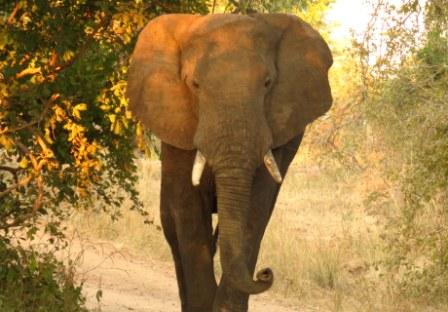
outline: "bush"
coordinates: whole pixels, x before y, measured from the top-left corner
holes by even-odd
[[[446,31],[448,8],[440,1],[435,0],[427,2],[424,12],[420,12],[414,1],[405,1],[401,7],[389,7],[387,11],[396,23],[386,32],[385,43],[387,58],[379,58],[366,76],[369,97],[366,103],[366,120],[373,126],[375,139],[382,144],[386,155],[383,172],[390,184],[397,186],[401,190],[402,200],[398,205],[389,204],[390,208],[397,208],[390,216],[386,238],[389,246],[390,256],[387,262],[400,285],[403,293],[416,297],[424,297],[434,302],[448,300],[448,108],[447,104],[448,74],[448,62],[447,53],[448,39]],[[426,31],[419,34],[417,24],[415,29],[406,29],[405,23],[400,23],[400,17],[406,18],[420,14],[425,14]],[[389,194],[383,194],[382,199],[387,198]]]
[[[84,307],[85,298],[81,295],[81,286],[77,286],[74,280],[74,272],[72,266],[67,268],[60,262],[55,259],[53,254],[49,253],[40,253],[32,249],[28,250],[20,246],[13,247],[6,239],[0,239],[0,311],[5,312],[59,312],[63,311],[70,312],[83,312],[87,311]]]
[[[23,248],[9,240],[15,230],[24,233],[24,240],[33,240],[36,231],[43,231],[48,236],[61,238],[64,234],[63,223],[76,208],[101,209],[119,216],[119,210],[127,198],[133,203],[132,207],[145,215],[134,184],[137,179],[134,152],[137,146],[142,147],[142,130],[129,113],[125,96],[127,66],[129,57],[139,32],[150,19],[163,13],[184,12],[207,13],[207,1],[132,1],[16,0],[0,0],[0,311],[83,311],[79,286],[75,286],[70,266],[67,270],[52,255]]]

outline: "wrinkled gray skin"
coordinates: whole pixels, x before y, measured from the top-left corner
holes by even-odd
[[[261,240],[273,209],[280,186],[272,178],[263,164],[263,157],[271,149],[283,177],[297,150],[306,126],[330,108],[332,100],[327,74],[333,60],[327,45],[317,32],[297,17],[280,14],[256,14],[251,16],[233,15],[167,15],[152,20],[140,34],[133,54],[129,71],[128,92],[130,108],[139,120],[162,140],[162,170],[161,213],[163,229],[171,248],[175,264],[183,312],[247,311],[249,295],[263,292],[273,284],[273,272],[269,269],[261,270],[253,277]],[[218,212],[219,222],[219,250],[223,274],[218,285],[213,272],[214,247],[211,221],[211,214]],[[191,175],[195,155],[198,150],[206,157],[207,164],[198,187],[192,185]]]

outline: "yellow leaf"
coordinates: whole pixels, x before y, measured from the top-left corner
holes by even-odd
[[[53,107],[55,113],[56,119],[57,122],[61,122],[65,120],[66,119],[66,115],[65,112],[60,106],[56,105],[55,104],[54,109]]]
[[[35,68],[31,67],[29,67],[16,74],[16,78],[18,79],[29,75],[34,75],[38,73],[41,73],[41,68],[39,67]]]
[[[28,167],[29,163],[28,159],[25,157],[23,157],[20,161],[18,165],[19,165],[19,167],[24,169]]]
[[[45,140],[51,144],[55,143],[54,142],[51,137],[51,133],[49,128],[45,128],[45,134],[44,136]]]
[[[81,116],[80,112],[83,111],[87,110],[87,105],[88,104],[82,103],[75,105],[72,110],[72,114],[77,120],[81,119]]]
[[[116,119],[116,115],[114,114],[108,114],[108,117],[111,122],[111,123],[115,123]]]
[[[127,110],[125,113],[125,117],[128,119],[132,119],[132,112]]]
[[[129,125],[128,119],[127,119],[124,117],[122,117],[121,120],[122,123],[125,128],[128,129]]]
[[[90,154],[95,154],[97,150],[97,146],[93,144],[90,144],[87,148],[87,152]]]
[[[48,162],[48,160],[46,159],[41,159],[38,163],[38,168],[34,169],[37,170],[39,170],[45,166]]]
[[[100,104],[100,109],[107,112],[108,111],[109,111],[111,107],[109,105],[103,104],[101,106]]]
[[[41,147],[45,157],[49,157],[50,158],[54,157],[53,151],[49,148],[48,147],[44,141],[39,135],[37,138],[37,141],[40,146]]]
[[[141,123],[138,123],[136,129],[136,135],[138,136],[142,136],[143,134],[143,128]]]
[[[122,133],[122,125],[120,121],[118,120],[114,123],[113,128],[113,133],[117,135],[123,134]]]
[[[81,112],[80,114],[79,110],[75,109],[72,111],[73,116],[77,119],[81,119]]]
[[[76,105],[75,104],[74,109],[79,111],[83,111],[87,110],[87,104],[85,103],[80,103]]]
[[[49,161],[48,166],[48,167],[50,170],[59,169],[59,162],[52,160],[53,161]]]
[[[6,149],[7,150],[11,150],[13,148],[14,144],[13,142],[8,136],[4,135],[0,135],[0,145],[3,145]]]
[[[67,62],[71,60],[75,54],[73,51],[67,51],[63,54],[62,59],[65,61],[63,62]]]
[[[39,144],[41,146],[42,150],[44,150],[48,149],[48,148],[45,143],[39,135],[37,138],[38,145]]]

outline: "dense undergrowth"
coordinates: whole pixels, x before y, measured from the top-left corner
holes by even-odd
[[[442,1],[430,1],[423,9],[412,5],[412,0],[408,6],[403,6],[398,13],[404,18],[420,13],[425,15],[425,29],[420,38],[416,37],[417,29],[409,29],[414,36],[397,38],[392,35],[400,30],[403,24],[398,23],[391,29],[387,42],[388,50],[386,54],[391,61],[391,54],[400,61],[397,65],[391,62],[376,65],[385,67],[388,71],[386,77],[371,73],[370,90],[371,97],[367,100],[366,116],[374,128],[376,140],[380,141],[387,156],[383,162],[383,172],[390,184],[398,187],[401,192],[401,201],[390,216],[387,235],[388,246],[390,253],[388,263],[395,272],[402,291],[413,298],[423,298],[429,302],[448,302],[448,92],[448,10]],[[383,193],[381,201],[393,207],[390,196]],[[399,44],[406,47],[406,53],[395,51]]]
[[[85,300],[81,292],[82,288],[74,278],[74,268],[72,264],[67,265],[55,259],[53,253],[44,253],[38,250],[33,249],[14,244],[2,238],[0,241],[0,311],[5,312],[59,312],[63,311],[72,312],[88,312],[84,307]]]
[[[171,12],[186,12],[207,13],[207,1],[94,1],[0,0],[0,311],[37,312],[84,311],[79,281],[74,281],[73,266],[64,267],[52,253],[44,253],[41,249],[29,247],[39,231],[50,237],[46,244],[53,246],[55,239],[64,238],[64,222],[73,211],[94,206],[116,217],[112,212],[122,205],[126,197],[131,199],[133,209],[144,215],[134,184],[136,180],[136,168],[133,164],[134,151],[142,142],[141,127],[134,122],[126,107],[127,103],[125,96],[127,63],[139,31],[152,17]]]

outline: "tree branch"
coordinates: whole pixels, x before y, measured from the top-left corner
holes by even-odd
[[[7,20],[7,24],[12,24],[18,11],[20,8],[20,3],[18,0],[11,14],[10,15]]]
[[[25,68],[25,69],[15,75],[15,78],[18,79],[28,76],[38,74],[36,73],[41,73],[41,69],[39,68]]]
[[[25,186],[30,183],[33,177],[32,175],[29,176],[23,179],[17,183],[5,189],[4,191],[0,192],[0,198],[2,198],[10,193],[20,187]]]
[[[44,194],[43,179],[41,174],[37,179],[38,193],[38,195],[34,203],[32,212],[34,213],[41,208],[42,204],[43,204]]]
[[[16,168],[7,166],[0,165],[0,170],[7,171],[8,171],[13,174],[17,174],[15,173],[20,170],[20,168]]]
[[[0,130],[0,134],[11,133],[13,133],[33,126],[41,122],[45,117],[48,111],[52,105],[60,96],[59,94],[53,94],[44,106],[44,109],[40,115],[36,120],[26,123],[17,127],[11,129],[7,128],[5,130],[1,131]]]

